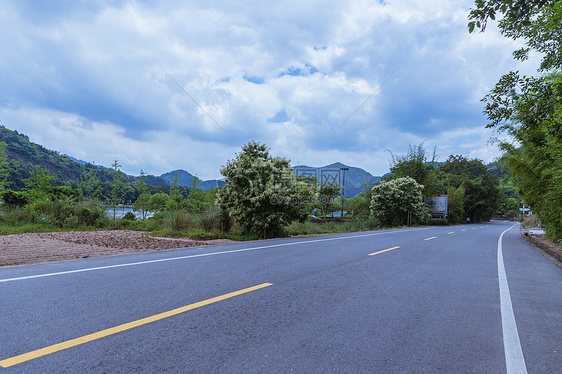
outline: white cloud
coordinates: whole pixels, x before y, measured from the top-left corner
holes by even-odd
[[[0,74],[7,79],[0,89],[0,113],[3,125],[25,133],[48,148],[106,165],[118,158],[126,171],[136,173],[142,168],[153,175],[180,168],[211,178],[219,177],[218,169],[249,140],[260,141],[294,162],[317,166],[338,161],[362,167],[377,175],[388,171],[388,149],[397,154],[406,153],[409,144],[436,144],[440,154],[486,155],[487,160],[493,158],[494,151],[489,151],[480,98],[514,65],[510,55],[516,44],[499,35],[493,24],[485,33],[468,35],[466,18],[473,1],[440,0],[430,3],[419,0],[377,2],[365,0],[345,2],[318,1],[242,2],[219,1],[204,5],[182,2],[143,2],[137,1],[81,3],[38,10],[24,1],[15,3],[0,0],[0,22],[13,33],[0,33],[0,41],[8,52],[0,60]],[[207,113],[195,104],[159,66],[165,69]],[[280,123],[267,122],[280,113],[287,115]],[[375,91],[364,107],[348,118]],[[532,71],[537,61],[530,61],[525,68]]]

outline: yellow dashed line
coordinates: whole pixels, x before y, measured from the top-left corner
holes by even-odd
[[[369,254],[369,256],[377,255],[378,254],[389,251],[400,248],[400,246],[395,246],[397,247],[394,247],[383,250],[373,253]]]
[[[140,326],[204,306],[236,296],[273,285],[270,283],[264,283],[259,285],[237,291],[185,306],[128,323],[104,330],[40,349],[16,356],[0,361],[0,366],[6,368],[40,357],[95,340]]]

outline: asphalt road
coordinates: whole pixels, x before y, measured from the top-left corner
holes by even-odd
[[[416,228],[273,240],[13,267],[0,268],[0,372],[37,373],[231,372],[406,373],[561,373],[562,363],[562,270],[520,237],[519,226],[508,221],[450,227]]]

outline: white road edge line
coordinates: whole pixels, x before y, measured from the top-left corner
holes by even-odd
[[[330,241],[341,240],[356,238],[365,237],[394,233],[405,232],[402,230],[391,230],[387,231],[361,235],[355,235],[332,238],[320,239],[296,242],[278,244],[233,250],[200,254],[153,260],[128,263],[104,266],[49,273],[4,279],[0,279],[0,283],[38,278],[70,274],[84,272],[124,267],[177,260],[226,254],[272,248],[297,245],[310,243]],[[427,228],[420,228],[416,229],[409,229],[406,231],[414,231],[423,230]]]
[[[518,373],[525,374],[527,373],[526,365],[522,350],[512,305],[508,283],[503,259],[502,244],[503,235],[508,231],[512,229],[515,225],[501,233],[498,242],[497,253],[498,271],[500,298],[502,326],[504,347],[507,373],[512,374]]]

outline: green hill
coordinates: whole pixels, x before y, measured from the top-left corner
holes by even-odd
[[[49,150],[40,145],[31,142],[26,135],[10,130],[3,126],[0,126],[0,142],[5,142],[7,146],[6,150],[9,174],[7,182],[10,189],[19,190],[23,189],[25,186],[24,180],[30,177],[32,172],[38,166],[48,169],[51,175],[57,175],[57,180],[55,184],[61,185],[66,182],[79,180],[80,177],[86,174],[88,170],[95,167],[89,164],[83,165],[71,160],[68,156],[62,155],[58,152]],[[110,180],[108,172],[103,170],[98,173],[98,178],[102,181]]]
[[[27,136],[16,131],[10,130],[0,125],[0,142],[5,142],[7,146],[8,169],[9,173],[7,188],[18,191],[25,188],[24,180],[30,177],[33,170],[38,166],[48,169],[50,174],[58,176],[55,185],[68,185],[74,188],[78,187],[77,182],[81,179],[87,179],[88,172],[95,171],[97,179],[108,184],[112,179],[109,168],[95,165],[61,154],[56,151],[49,150],[38,144],[31,142]],[[349,198],[361,193],[364,188],[363,182],[370,184],[381,178],[373,176],[361,168],[347,166],[341,163],[335,163],[318,168],[310,168],[306,166],[299,166],[293,167],[296,173],[303,169],[326,170],[338,170],[343,167],[350,169],[345,171],[345,196]],[[158,188],[169,188],[174,177],[178,174],[178,184],[183,187],[191,188],[193,175],[187,171],[179,169],[165,173],[160,176],[146,175],[146,184]],[[221,186],[226,183],[221,180],[209,180],[203,181],[199,180],[203,189],[208,190],[213,187]],[[135,184],[139,177],[123,176],[130,184]]]
[[[181,186],[191,188],[193,175],[185,170],[179,169],[162,174],[160,177],[164,180],[170,185],[174,182],[171,181],[175,178],[177,172],[178,180],[178,185]],[[198,187],[204,190],[209,190],[214,187],[222,186],[226,184],[223,180],[206,180],[204,181],[196,177],[198,182]]]
[[[381,178],[373,175],[363,169],[349,166],[338,162],[336,163],[316,168],[303,165],[293,167],[293,169],[297,175],[306,175],[307,170],[311,174],[315,174],[316,178],[320,179],[319,173],[321,173],[325,176],[331,173],[335,173],[336,177],[336,182],[342,184],[343,182],[343,172],[342,168],[346,168],[349,170],[345,170],[345,198],[351,198],[364,191],[364,182],[371,185]]]

